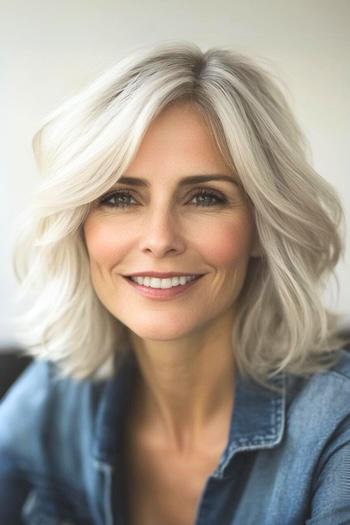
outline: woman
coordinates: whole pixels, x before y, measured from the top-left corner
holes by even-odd
[[[45,175],[27,217],[16,258],[26,309],[21,319],[22,340],[36,360],[12,388],[0,407],[0,523],[176,525],[281,525],[350,523],[350,359],[335,336],[336,317],[327,312],[321,301],[322,286],[338,261],[343,246],[338,231],[343,212],[333,189],[313,171],[305,157],[303,139],[284,98],[268,74],[250,60],[223,48],[203,52],[192,44],[170,44],[135,52],[52,115],[35,138],[34,147],[40,172]]]

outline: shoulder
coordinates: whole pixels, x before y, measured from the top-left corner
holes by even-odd
[[[34,422],[44,417],[47,412],[55,408],[57,416],[62,409],[67,414],[74,406],[84,403],[91,394],[98,393],[102,384],[89,380],[79,381],[67,376],[63,376],[56,365],[50,361],[40,360],[36,360],[25,370],[5,395],[0,404],[0,421],[5,417],[9,427],[11,427],[11,422],[15,419],[18,425],[19,419],[26,420],[30,418],[25,416],[29,413]],[[1,432],[3,428],[1,425]]]
[[[30,462],[35,462],[38,466],[43,465],[48,453],[61,449],[60,441],[66,438],[65,434],[69,431],[71,440],[82,439],[82,432],[88,432],[93,426],[94,413],[98,404],[101,390],[101,383],[95,383],[91,381],[77,381],[61,375],[56,365],[48,361],[36,360],[28,367],[5,395],[0,404],[0,457],[13,458],[24,468],[32,469]]]
[[[314,441],[322,441],[321,437],[326,440],[338,433],[342,429],[343,440],[350,440],[350,352],[340,348],[337,363],[331,368],[322,372],[314,374],[306,379],[293,376],[287,376],[287,406],[286,415],[289,432],[297,436],[301,435],[309,441],[309,445]]]
[[[37,416],[41,409],[48,401],[48,397],[52,394],[51,385],[53,382],[53,374],[52,365],[46,361],[34,361],[21,375],[4,396],[0,404],[0,422],[7,423],[0,426],[0,442],[4,439],[14,425],[15,420],[17,425],[24,424],[27,420],[26,416],[29,410],[32,417]]]
[[[341,349],[339,352],[339,359],[336,365],[327,372],[332,375],[332,377],[345,382],[348,385],[350,385],[350,350]]]
[[[317,398],[324,399],[339,399],[340,406],[345,401],[347,401],[350,394],[350,352],[344,349],[337,350],[338,360],[334,366],[321,372],[314,374],[307,378],[298,378],[295,376],[287,376],[288,394],[291,402],[297,403],[300,399],[304,400],[308,399],[313,402],[317,402]]]

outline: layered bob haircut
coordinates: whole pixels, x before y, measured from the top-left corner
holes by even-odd
[[[213,48],[203,53],[195,44],[179,42],[144,48],[126,57],[81,93],[67,101],[47,119],[32,141],[39,171],[44,177],[24,218],[15,253],[15,268],[21,283],[21,298],[24,312],[19,315],[19,339],[31,355],[57,362],[62,373],[79,379],[94,378],[122,353],[128,329],[110,314],[95,294],[90,278],[89,261],[83,235],[83,225],[92,204],[116,183],[135,155],[144,135],[154,118],[169,104],[188,102],[203,114],[219,149],[228,166],[237,174],[251,203],[262,256],[250,259],[246,280],[240,296],[232,337],[236,363],[241,374],[267,386],[276,374],[283,371],[303,376],[327,369],[337,361],[339,341],[336,336],[337,317],[326,310],[322,302],[322,291],[342,252],[343,209],[333,188],[313,170],[306,158],[305,141],[282,93],[270,74],[250,59],[224,48]]]

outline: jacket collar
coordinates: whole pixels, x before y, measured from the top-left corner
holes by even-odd
[[[242,376],[237,370],[235,381],[235,397],[227,445],[221,457],[220,463],[213,475],[220,478],[229,472],[229,467],[235,454],[242,451],[274,448],[281,442],[284,433],[286,414],[286,374],[282,372],[277,375],[270,381],[272,385],[276,386],[281,390],[277,392],[273,391]]]
[[[276,446],[281,442],[284,432],[286,412],[286,373],[279,373],[270,383],[280,388],[280,392],[275,392],[254,382],[248,378],[244,378],[237,370],[235,381],[235,397],[227,445],[222,455],[218,466],[213,475],[220,478],[229,473],[229,466],[236,452],[247,450],[268,449]],[[106,382],[102,395],[96,417],[96,431],[93,449],[93,455],[95,460],[114,466],[121,452],[120,441],[122,436],[123,420],[127,412],[132,383],[137,364],[132,352],[126,352],[125,357],[118,370],[112,378]]]

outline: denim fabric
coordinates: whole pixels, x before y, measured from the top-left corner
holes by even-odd
[[[238,375],[235,382],[235,402],[227,445],[216,468],[206,481],[198,504],[195,525],[331,525],[350,524],[350,354],[340,349],[338,364],[330,370],[305,379],[283,373],[276,377],[275,384],[282,386],[282,393],[274,393]],[[0,524],[61,525],[126,525],[122,502],[123,478],[120,453],[123,419],[127,413],[129,394],[135,372],[135,364],[131,354],[111,379],[103,381],[77,381],[59,376],[54,364],[43,361],[36,361],[25,371],[0,404]]]

